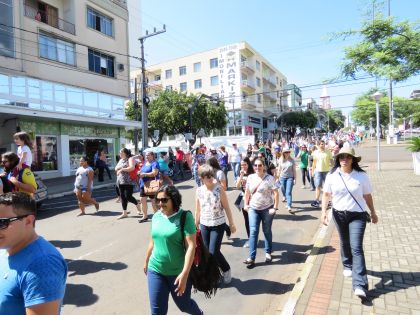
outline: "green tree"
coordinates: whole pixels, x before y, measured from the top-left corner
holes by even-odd
[[[302,112],[298,111],[292,111],[290,112],[286,112],[281,115],[277,120],[277,125],[281,127],[287,129],[287,133],[290,137],[294,137],[296,133],[296,129],[299,127],[303,131],[307,133],[308,129],[312,129],[315,128],[317,122],[317,118],[315,114],[311,111],[306,111]]]
[[[345,117],[342,112],[341,110],[329,109],[330,110],[326,110],[326,112],[329,122],[329,130],[332,131],[343,129],[345,121]]]
[[[149,105],[148,114],[149,136],[152,141],[154,146],[158,146],[161,142],[164,135],[169,135],[184,134],[188,131],[189,119],[188,105],[194,104],[198,97],[194,95],[189,95],[175,91],[162,91],[157,98],[153,99]],[[194,142],[198,133],[201,128],[208,134],[213,130],[220,129],[226,126],[227,120],[227,113],[223,102],[216,105],[202,97],[193,112],[192,119],[192,130]],[[129,119],[134,120],[134,111],[131,105],[126,108],[126,115]],[[159,137],[156,139],[152,137],[154,130],[159,130]]]
[[[342,68],[342,74],[347,77],[355,77],[356,74],[361,71],[374,76],[390,79],[393,83],[403,81],[420,72],[420,37],[419,22],[411,23],[408,21],[396,22],[393,17],[384,18],[381,14],[373,20],[366,20],[359,30],[353,30],[338,34],[338,36],[346,38],[353,35],[361,36],[361,41],[353,46],[346,47],[344,52],[345,56]]]

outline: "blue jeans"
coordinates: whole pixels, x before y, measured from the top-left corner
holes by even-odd
[[[224,272],[230,270],[230,266],[223,255],[220,250],[222,241],[224,235],[226,224],[222,224],[217,226],[207,226],[200,224],[201,236],[202,234],[204,244],[212,255],[214,256],[220,268]]]
[[[364,212],[341,211],[333,210],[333,216],[340,238],[340,245],[341,257],[344,269],[352,270],[352,281],[353,289],[358,288],[368,291],[368,283],[365,260],[363,248],[363,239],[366,226],[366,216]]]
[[[280,177],[281,189],[281,191],[284,197],[286,198],[287,202],[287,206],[290,207],[292,206],[292,193],[294,177],[285,178],[287,177]]]
[[[236,181],[239,176],[240,166],[240,162],[231,162],[231,166],[233,173],[235,181],[236,183]]]
[[[166,315],[168,311],[168,304],[169,294],[171,294],[174,301],[180,311],[189,314],[198,315],[202,315],[202,312],[195,301],[191,297],[191,292],[192,284],[189,278],[184,294],[178,297],[175,291],[176,287],[174,283],[177,276],[165,276],[149,269],[148,270],[147,275],[148,283],[150,307],[152,315]]]
[[[272,249],[272,223],[275,215],[269,215],[269,209],[274,206],[270,206],[269,208],[261,210],[257,210],[250,208],[248,212],[250,229],[249,246],[249,258],[255,261],[257,251],[257,247],[260,223],[262,222],[262,228],[265,238],[265,252],[271,255]]]

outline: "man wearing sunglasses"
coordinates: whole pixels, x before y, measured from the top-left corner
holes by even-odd
[[[12,192],[0,196],[0,314],[22,315],[26,314],[37,315],[56,315],[60,313],[60,308],[65,290],[67,271],[67,266],[64,259],[54,246],[43,238],[37,235],[34,228],[36,211],[35,201],[27,194],[20,192]]]
[[[28,167],[23,167],[22,169],[18,169],[17,166],[19,163],[19,157],[15,153],[11,152],[6,152],[1,157],[1,162],[6,174],[2,174],[2,176],[6,176],[7,179],[12,191],[20,191],[29,194],[31,197],[36,192],[37,186],[35,178],[30,168]]]

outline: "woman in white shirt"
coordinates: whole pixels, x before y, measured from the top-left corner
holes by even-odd
[[[365,299],[368,286],[366,267],[363,249],[363,239],[366,226],[366,222],[378,223],[378,218],[374,208],[372,196],[372,188],[368,177],[364,170],[360,168],[359,163],[361,158],[355,155],[354,149],[348,148],[342,148],[335,158],[335,165],[327,176],[323,189],[322,208],[321,220],[324,225],[328,224],[327,210],[328,202],[332,198],[333,217],[340,236],[341,255],[343,266],[343,276],[352,278],[354,294],[362,299]],[[370,209],[371,215],[366,212],[366,206]]]
[[[215,258],[223,274],[225,285],[231,282],[231,270],[230,266],[223,255],[220,250],[226,223],[226,216],[229,222],[230,232],[235,233],[236,229],[226,193],[219,183],[214,180],[214,169],[209,165],[204,165],[199,167],[198,174],[202,180],[203,185],[197,188],[196,198],[195,221],[196,226],[201,230],[204,244]]]
[[[275,184],[275,178],[271,175],[267,174],[264,168],[264,164],[262,160],[257,158],[254,161],[255,174],[249,175],[247,179],[244,198],[244,209],[248,211],[250,229],[249,248],[249,257],[243,262],[251,269],[255,264],[260,223],[262,222],[262,228],[265,238],[265,262],[269,263],[272,259],[271,255],[272,251],[272,223],[274,218],[275,212],[278,208],[279,196],[278,190]]]

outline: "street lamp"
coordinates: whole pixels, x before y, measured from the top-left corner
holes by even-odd
[[[373,129],[372,131],[373,127],[372,125],[373,123],[373,119],[371,116],[369,120],[370,122],[370,132],[369,130],[370,136],[370,142],[372,142],[372,135],[373,131],[372,133]]]
[[[376,104],[376,120],[377,118],[376,124],[377,144],[377,170],[379,171],[381,170],[380,159],[380,125],[379,106],[379,102],[382,96],[382,95],[378,90],[377,92],[373,94]]]

